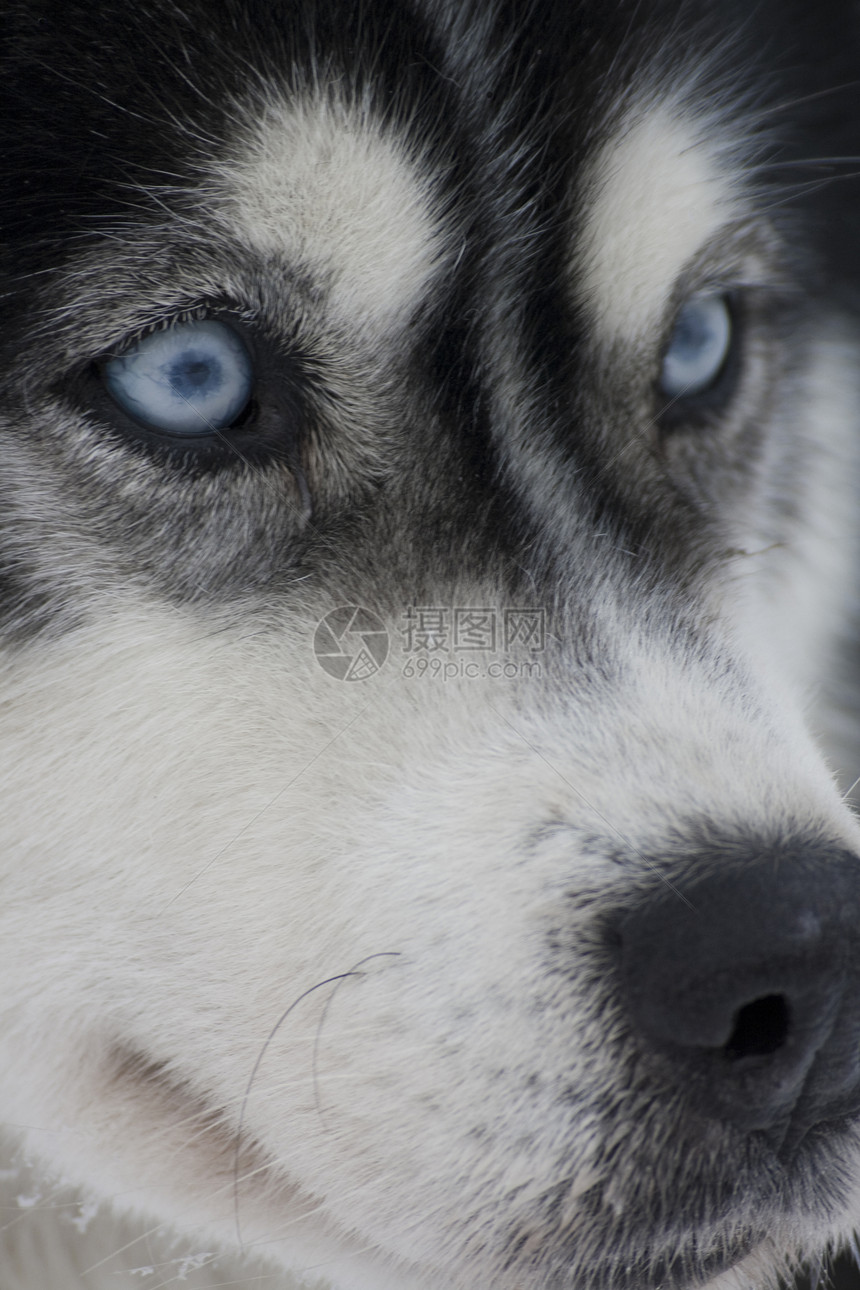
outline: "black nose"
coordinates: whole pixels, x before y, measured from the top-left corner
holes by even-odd
[[[777,848],[755,852],[739,863],[737,848],[729,861],[705,857],[694,866],[702,876],[680,885],[662,886],[620,921],[623,983],[633,1027],[648,1050],[662,1055],[662,1068],[701,1110],[746,1129],[778,1130],[780,1138],[801,1136],[815,1124],[860,1112],[860,859],[848,851],[819,844],[803,848]]]

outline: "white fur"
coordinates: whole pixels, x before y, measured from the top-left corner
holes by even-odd
[[[1,738],[7,803],[3,841],[19,863],[5,878],[0,971],[7,982],[2,1096],[11,1122],[28,1126],[29,1148],[96,1190],[229,1244],[236,1239],[232,1145],[240,1119],[250,1144],[237,1194],[242,1237],[301,1273],[314,1268],[348,1290],[439,1284],[463,1208],[492,1231],[494,1210],[518,1178],[537,1186],[572,1133],[571,1114],[550,1095],[555,1079],[580,1079],[586,1088],[610,1076],[597,1061],[578,1066],[569,1027],[590,1029],[587,1001],[552,1002],[547,1016],[539,932],[575,871],[581,890],[601,889],[611,877],[597,857],[576,853],[576,838],[598,832],[643,848],[658,840],[679,803],[701,817],[763,823],[781,809],[826,819],[849,846],[860,838],[794,713],[767,703],[768,720],[751,720],[731,689],[641,637],[621,605],[605,604],[601,618],[623,650],[626,679],[611,698],[558,694],[553,717],[523,714],[506,684],[465,683],[444,697],[384,673],[367,690],[334,682],[313,661],[309,629],[280,624],[247,639],[152,605],[107,607],[102,623],[10,665],[2,681],[8,707]],[[175,1093],[115,1072],[116,1044],[166,1063]],[[361,974],[307,997],[278,1029],[245,1096],[256,1061],[280,1016],[317,982],[357,969]],[[517,1109],[534,1051],[541,1051],[548,1089],[530,1108]],[[565,823],[563,834],[538,845],[525,867],[517,859],[532,830],[548,817]],[[415,1266],[391,1279],[381,1258],[367,1271],[360,1247],[383,1249]],[[565,1170],[590,1177],[590,1143],[580,1132]],[[490,1157],[468,1142],[476,1117],[497,1144]],[[224,1114],[223,1131],[200,1131],[206,1108]],[[51,810],[33,812],[34,790]]]
[[[334,322],[388,331],[413,309],[427,290],[444,248],[439,215],[434,209],[433,190],[420,157],[413,156],[392,128],[385,129],[362,102],[346,104],[334,95],[321,93],[287,104],[280,100],[239,110],[239,119],[248,122],[239,128],[234,157],[222,164],[214,178],[216,204],[235,238],[265,256],[273,256],[299,275],[308,274],[323,291]]]
[[[682,270],[720,231],[747,211],[736,170],[726,166],[726,143],[706,127],[710,125],[674,103],[643,104],[629,114],[590,163],[590,181],[584,185],[585,210],[575,246],[576,274],[599,340],[610,343],[638,341],[659,331],[664,313]]]

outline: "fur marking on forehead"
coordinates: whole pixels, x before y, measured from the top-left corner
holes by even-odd
[[[363,106],[321,96],[291,103],[275,101],[255,117],[230,161],[219,168],[217,182],[225,200],[222,209],[233,234],[262,254],[276,256],[298,271],[306,271],[326,290],[328,306],[337,320],[382,331],[398,323],[421,300],[442,251],[441,232],[434,208],[430,181],[404,134],[387,128]]]
[[[593,163],[586,188],[585,217],[574,256],[582,294],[601,340],[609,343],[643,337],[661,318],[681,270],[720,229],[743,213],[739,174],[732,172],[719,142],[705,136],[700,123],[661,105],[629,119],[601,149]],[[725,140],[725,152],[734,151],[735,140]]]

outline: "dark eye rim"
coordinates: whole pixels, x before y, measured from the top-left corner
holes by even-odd
[[[696,295],[719,295],[725,302],[728,310],[731,331],[727,352],[713,380],[699,392],[670,396],[661,388],[659,371],[655,379],[653,398],[657,409],[656,422],[661,429],[674,432],[683,429],[696,429],[723,419],[737,392],[742,374],[748,319],[743,293],[735,289],[715,289],[711,291],[699,291],[685,296],[674,311],[659,351],[661,364],[672,338],[681,311]]]
[[[108,435],[128,450],[143,454],[163,465],[196,474],[242,469],[246,465],[260,466],[279,459],[289,465],[298,459],[306,408],[307,375],[301,355],[278,344],[262,329],[229,309],[208,307],[165,320],[158,329],[204,318],[222,323],[237,333],[248,351],[254,373],[254,383],[250,398],[237,418],[229,426],[195,435],[179,435],[145,425],[120,406],[108,391],[102,377],[104,364],[156,329],[140,333],[123,344],[114,346],[90,363],[76,382],[76,401],[82,414],[95,419]]]

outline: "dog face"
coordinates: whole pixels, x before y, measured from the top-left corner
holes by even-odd
[[[858,1210],[858,831],[809,728],[836,730],[826,688],[838,668],[857,553],[853,501],[856,342],[827,277],[833,257],[852,273],[832,186],[809,193],[799,161],[847,147],[820,106],[852,39],[840,6],[809,31],[785,6],[736,23],[732,11],[539,4],[513,14],[504,5],[164,4],[101,10],[14,4],[6,70],[9,183],[2,462],[3,1098],[36,1157],[100,1196],[340,1287],[589,1288],[748,1284],[847,1233]]]

